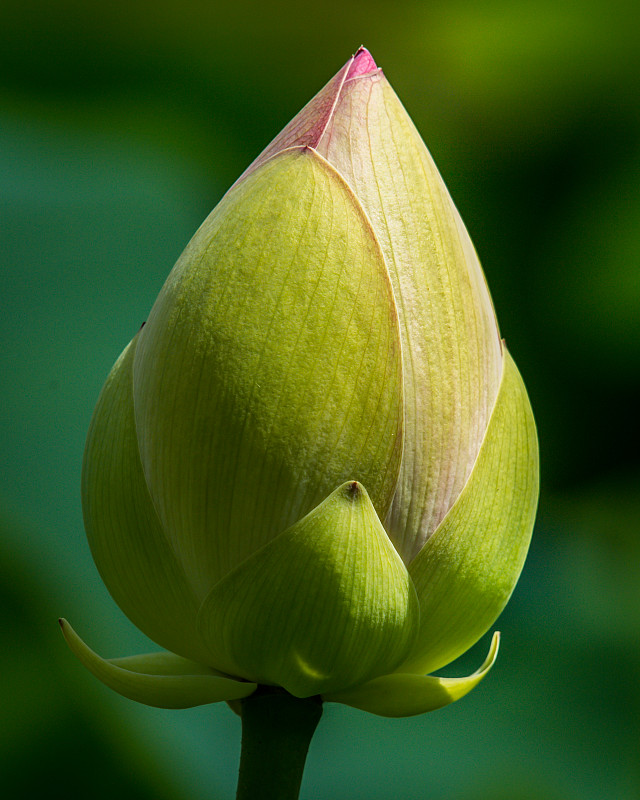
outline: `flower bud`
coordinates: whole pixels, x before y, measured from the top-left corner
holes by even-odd
[[[489,629],[508,600],[522,568],[532,530],[538,491],[537,438],[523,382],[499,335],[492,304],[474,248],[431,157],[393,90],[366,50],[361,49],[250,166],[200,227],[166,281],[145,324],[115,364],[99,399],[88,436],[82,477],[85,524],[94,559],[111,594],[133,623],[170,653],[103,661],[63,623],[66,639],[83,663],[112,688],[142,702],[173,707],[245,697],[259,684],[277,685],[300,697],[317,695],[391,717],[424,712],[462,697],[486,674],[497,654],[497,634],[486,663],[469,678],[443,679],[425,675],[456,658]]]

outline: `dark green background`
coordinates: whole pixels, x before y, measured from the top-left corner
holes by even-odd
[[[640,539],[640,475],[636,444],[640,374],[640,40],[637,2],[537,0],[318,3],[270,2],[72,2],[4,0],[0,4],[1,449],[1,536],[0,773],[10,798],[156,798],[160,800],[232,798],[239,751],[240,723],[224,704],[175,713],[142,707],[112,694],[85,672],[65,648],[55,620],[64,614],[99,653],[116,656],[153,649],[112,603],[94,568],[81,526],[79,475],[84,438],[97,393],[114,359],[144,319],[165,277],[196,227],[247,164],[362,42],[370,48],[413,117],[438,164],[481,255],[504,335],[525,377],[540,429],[543,487],[534,543],[520,583],[498,626],[503,632],[502,652],[491,675],[473,694],[450,708],[410,720],[384,720],[339,706],[328,706],[310,754],[303,792],[307,800],[405,800],[629,800],[640,797]],[[474,669],[485,656],[487,637],[448,672]]]

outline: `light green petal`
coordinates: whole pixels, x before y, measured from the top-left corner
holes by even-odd
[[[188,708],[205,704],[242,698],[248,696],[257,688],[256,684],[239,681],[220,675],[214,670],[171,653],[159,653],[109,660],[102,659],[81,640],[66,620],[59,620],[66,641],[72,651],[86,668],[107,686],[125,697],[147,705],[163,708]]]
[[[162,647],[199,661],[206,659],[206,652],[200,643],[195,624],[199,603],[163,531],[147,489],[139,456],[135,427],[132,390],[132,369],[137,340],[136,335],[111,370],[96,406],[87,438],[82,477],[83,508],[86,532],[95,562],[106,585],[117,603],[137,627]]]
[[[492,303],[474,247],[433,160],[413,124],[381,70],[344,82],[332,119],[316,149],[334,165],[356,194],[372,223],[388,266],[398,308],[402,344],[405,405],[405,446],[397,492],[385,527],[407,563],[414,556],[439,524],[463,488],[475,462],[497,394],[502,366],[499,336]]]
[[[138,439],[147,482],[158,514],[186,571],[194,578],[201,597],[229,570],[311,510],[339,484],[353,478],[366,484],[381,516],[389,507],[396,483],[402,448],[402,375],[397,315],[383,257],[367,220],[346,184],[324,160],[307,148],[285,152],[262,165],[231,190],[199,230],[168,279],[142,332],[134,364],[134,391]]]
[[[401,670],[424,673],[431,672],[450,662],[474,644],[489,628],[504,608],[521,572],[529,545],[537,506],[539,474],[537,436],[527,393],[515,364],[505,347],[504,370],[498,397],[477,462],[466,487],[441,525],[409,567],[420,601],[420,631],[412,654]]]
[[[393,670],[408,654],[417,628],[417,600],[408,572],[389,540],[363,487],[354,481],[341,486],[307,516],[261,549],[215,586],[202,606],[200,617],[201,630],[212,651],[217,668],[262,683],[280,685],[296,696],[304,697],[345,688]]]
[[[323,695],[324,701],[339,702],[372,713],[388,717],[403,717],[417,715],[438,709],[461,698],[467,694],[482,680],[492,667],[497,656],[499,644],[499,632],[493,636],[489,653],[481,667],[470,676],[459,678],[443,678],[403,673],[397,673],[383,676],[351,690]]]

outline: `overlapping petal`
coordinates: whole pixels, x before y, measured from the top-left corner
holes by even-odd
[[[418,626],[418,602],[407,570],[388,538],[364,487],[354,481],[342,485],[305,517],[246,560],[216,585],[204,602],[199,617],[201,634],[211,650],[213,663],[225,671],[261,683],[280,685],[296,696],[309,696],[358,684],[396,668],[408,655]]]
[[[356,198],[334,169],[311,149],[291,149],[263,164],[231,190],[201,227],[169,277],[140,336],[134,367],[134,391],[137,433],[147,483],[160,520],[201,598],[231,569],[309,511],[343,481],[355,478],[365,484],[381,517],[388,511],[396,483],[402,451],[402,372],[397,312],[379,244]]]
[[[299,141],[311,146],[328,159],[352,189],[370,219],[383,252],[397,302],[403,354],[405,445],[398,486],[386,527],[406,562],[416,555],[448,511],[465,484],[476,459],[496,397],[503,366],[497,324],[484,277],[470,238],[428,151],[397,96],[367,51],[362,49],[260,155],[250,170],[281,149]]]

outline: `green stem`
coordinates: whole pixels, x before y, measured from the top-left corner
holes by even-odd
[[[242,747],[236,800],[297,800],[309,745],[322,714],[322,702],[320,697],[297,698],[280,688],[260,686],[255,693],[241,701],[242,735]]]

